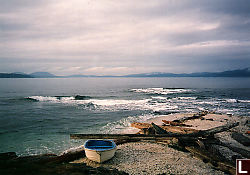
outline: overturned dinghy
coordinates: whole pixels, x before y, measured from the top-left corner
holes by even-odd
[[[113,157],[117,148],[115,142],[111,140],[87,140],[84,145],[86,157],[91,160],[96,162],[101,163],[110,159]]]

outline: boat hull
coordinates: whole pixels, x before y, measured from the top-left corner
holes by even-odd
[[[86,157],[91,160],[96,162],[101,163],[106,161],[112,158],[114,155],[117,148],[115,142],[111,140],[87,140],[84,145]]]
[[[115,155],[116,147],[112,149],[99,151],[100,150],[94,150],[86,148],[85,149],[85,153],[87,158],[93,161],[100,163],[104,162],[110,159]]]

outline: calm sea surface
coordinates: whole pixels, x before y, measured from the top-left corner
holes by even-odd
[[[69,148],[80,145],[84,142],[80,140],[69,140],[69,133],[118,133],[129,129],[129,123],[136,121],[144,121],[150,118],[154,118],[166,114],[178,112],[197,112],[201,110],[210,110],[222,113],[229,113],[235,115],[246,116],[250,116],[250,78],[74,78],[70,79],[58,78],[44,79],[0,79],[0,152],[14,151],[21,155],[27,155],[45,153],[59,153]]]

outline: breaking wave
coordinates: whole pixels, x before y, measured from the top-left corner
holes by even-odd
[[[142,111],[149,114],[160,115],[165,115],[170,113],[183,112],[197,112],[201,110],[207,110],[221,112],[226,111],[233,112],[238,115],[240,115],[242,110],[246,111],[249,107],[250,100],[244,100],[232,98],[228,98],[208,96],[207,94],[205,97],[203,91],[201,94],[198,90],[188,89],[177,89],[155,88],[141,88],[139,89],[130,89],[130,93],[132,97],[120,99],[120,97],[109,96],[107,97],[94,97],[81,95],[71,96],[32,96],[26,97],[27,100],[35,102],[51,103],[68,105],[79,106],[79,109],[99,110],[103,110],[112,112],[117,111]],[[143,93],[139,95],[133,93]],[[236,110],[240,108],[239,105],[241,110]]]
[[[150,111],[155,114],[165,114],[179,112],[196,112],[200,110],[211,110],[221,112],[221,110],[229,108],[230,104],[243,104],[247,105],[250,101],[248,100],[229,99],[211,98],[201,99],[197,97],[193,96],[183,96],[167,97],[163,95],[156,96],[152,96],[147,98],[141,99],[108,99],[110,98],[103,99],[99,99],[93,98],[89,96],[79,96],[81,95],[73,96],[30,96],[25,99],[36,102],[59,103],[67,105],[82,105],[86,108],[92,110],[96,109],[100,110],[117,111],[126,110],[130,110]],[[179,93],[185,91],[180,91],[180,89],[172,89]],[[238,111],[232,105],[230,110]],[[162,89],[164,88],[150,88],[153,89]],[[184,92],[190,91],[189,89]]]
[[[245,100],[231,99],[226,99],[226,102],[231,103],[250,103],[250,100]]]
[[[138,89],[131,89],[130,91],[139,93],[154,94],[158,94],[165,95],[170,94],[183,93],[187,93],[192,92],[195,90],[187,89],[183,89],[167,88],[140,88]]]
[[[92,98],[89,96],[75,95],[77,96],[34,96],[26,97],[25,99],[33,101],[41,101],[46,102],[44,101],[58,102],[77,100],[87,100]]]
[[[235,103],[240,102],[236,99],[225,99],[226,102],[231,103]]]
[[[238,100],[239,102],[244,103],[250,103],[250,100]]]
[[[147,103],[150,99],[134,100],[116,99],[95,99],[88,96],[80,96],[78,95],[74,97],[72,96],[32,96],[25,98],[28,100],[30,100],[40,102],[45,102],[64,103],[72,103],[81,104],[92,103],[96,105],[102,106],[106,106],[125,105],[129,105],[127,104],[135,105]]]
[[[58,96],[29,96],[31,97],[27,97],[26,99],[35,101],[46,102],[65,102],[75,100],[75,98],[74,97]]]
[[[157,116],[150,114],[144,114],[146,115],[134,116],[130,116],[126,118],[124,118],[118,121],[112,122],[109,123],[100,129],[100,132],[103,133],[114,133],[118,134],[123,133],[134,133],[138,129],[131,127],[131,123],[136,122],[144,122],[152,118],[154,118]]]

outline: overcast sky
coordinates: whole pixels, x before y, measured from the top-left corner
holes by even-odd
[[[175,73],[205,71],[214,71],[229,70],[250,67],[250,0],[244,0],[128,0],[28,0],[0,0],[0,72],[22,72],[29,73],[37,71],[47,71],[59,75],[81,74],[104,75],[121,75],[135,73],[158,72],[171,72]]]

